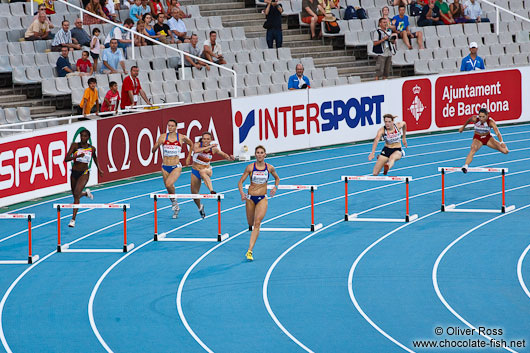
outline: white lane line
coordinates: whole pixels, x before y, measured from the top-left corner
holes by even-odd
[[[442,294],[439,288],[437,276],[439,264],[447,252],[456,244],[462,239],[476,230],[496,220],[506,216],[520,211],[530,207],[530,203],[526,205],[518,208],[511,212],[502,214],[486,221],[474,227],[457,238],[450,243],[439,255],[434,264],[432,272],[432,282],[436,293],[439,299],[450,312],[468,327],[475,330],[478,333],[490,341],[495,340],[495,339],[488,335],[480,333],[477,327],[474,326],[466,320],[451,307]],[[508,351],[514,353],[518,351],[513,350],[508,347],[501,347]],[[530,185],[526,185],[526,187],[530,186]]]
[[[529,251],[530,249],[530,244],[523,252],[519,258],[518,260],[517,267],[517,274],[519,282],[522,288],[526,295],[530,298],[530,292],[527,286],[526,286],[522,272],[522,266],[524,259]]]

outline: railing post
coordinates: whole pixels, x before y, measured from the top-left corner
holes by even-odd
[[[183,79],[185,79],[185,72],[184,55],[182,51],[181,54],[180,52],[181,56],[181,58],[180,56],[181,62],[182,78]]]
[[[496,25],[495,23],[496,29],[496,34],[499,35],[499,28],[500,16],[500,12],[498,7],[496,7]]]
[[[237,74],[238,73],[234,72],[234,98],[237,98],[238,93],[237,92]]]
[[[131,42],[132,60],[135,60],[135,53],[134,38],[135,36],[132,31],[131,33],[130,31],[132,40]]]

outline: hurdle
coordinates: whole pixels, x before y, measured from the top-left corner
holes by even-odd
[[[409,222],[414,220],[418,218],[418,214],[409,215],[409,182],[413,178],[410,176],[341,176],[341,180],[343,180],[345,184],[345,221],[352,221],[357,222],[361,221],[366,222]],[[406,186],[406,212],[404,218],[359,218],[358,213],[348,214],[348,180],[357,181],[404,181]]]
[[[130,204],[53,204],[53,208],[57,209],[57,233],[58,237],[57,244],[57,252],[84,253],[108,253],[127,252],[133,249],[134,245],[133,243],[127,244],[127,209],[130,208]],[[123,248],[119,249],[109,249],[105,248],[97,249],[71,249],[69,244],[61,244],[61,209],[119,209],[123,210],[123,235],[124,239]]]
[[[309,231],[313,232],[323,227],[322,223],[315,224],[314,205],[314,192],[318,189],[316,185],[278,185],[278,190],[310,190],[311,210],[311,222],[309,228],[260,228],[260,231],[281,231],[302,232]],[[272,189],[276,186],[272,185],[267,185],[267,189]],[[253,226],[249,226],[249,231],[252,231]],[[249,189],[249,185],[245,185],[245,189]]]
[[[506,208],[505,197],[505,175],[508,171],[508,168],[481,168],[477,167],[473,168],[467,168],[467,172],[490,173],[501,173],[502,177],[502,204],[500,209],[457,209],[455,204],[445,205],[445,172],[457,172],[462,170],[458,167],[438,167],[438,169],[441,173],[441,212],[455,212],[478,213],[504,213],[509,212],[515,209],[515,205],[511,205]]]
[[[150,198],[154,199],[154,241],[181,242],[220,242],[226,240],[230,234],[221,232],[221,200],[225,198],[223,194],[150,194]],[[157,200],[159,199],[194,199],[217,200],[218,218],[218,231],[217,238],[209,237],[211,238],[172,238],[168,237],[166,232],[158,234],[158,223]]]
[[[39,255],[32,255],[32,219],[35,219],[35,214],[26,214],[18,213],[20,214],[10,213],[5,213],[0,215],[0,219],[8,219],[12,220],[27,219],[28,225],[28,256],[27,260],[0,260],[0,264],[32,264],[39,260]]]

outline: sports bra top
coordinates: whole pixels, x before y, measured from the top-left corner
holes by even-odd
[[[253,168],[251,175],[251,183],[256,184],[266,184],[269,178],[269,173],[267,164],[265,164],[265,168],[266,169],[262,170],[257,169],[256,164],[257,163],[254,163]]]
[[[169,141],[169,133],[166,133],[166,138],[162,146],[163,148],[163,156],[166,157],[175,157],[180,155],[181,151],[181,145],[179,141],[178,134],[177,132],[177,140],[173,142]]]

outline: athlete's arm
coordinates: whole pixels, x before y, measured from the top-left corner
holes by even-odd
[[[401,122],[399,128],[403,129],[402,130],[402,138],[403,144],[405,147],[409,147],[408,146],[406,138],[406,130],[407,126],[406,122]]]
[[[236,160],[234,159],[236,158],[232,155],[229,155],[218,148],[216,147],[215,146],[212,150],[212,152],[216,154],[220,154],[221,156],[227,160],[232,161]]]
[[[194,145],[193,150],[194,153],[200,153],[206,151],[210,149],[212,149],[212,153],[213,151],[213,150],[217,145],[216,143],[212,143],[208,146],[200,147],[200,143],[198,142],[197,141]]]
[[[159,136],[159,137],[157,141],[154,145],[152,149],[152,153],[155,153],[160,146],[163,142],[164,136],[163,135]]]
[[[498,137],[500,143],[503,144],[504,144],[502,136],[495,121],[494,120],[490,118],[490,124],[493,129],[495,133]]]
[[[268,164],[269,168],[269,172],[272,174],[275,179],[275,185],[273,189],[271,190],[270,195],[272,197],[274,196],[278,188],[278,186],[280,182],[280,178],[276,172],[274,167],[272,165]]]
[[[77,143],[73,142],[75,143],[72,143],[68,151],[68,152],[65,157],[64,162],[68,162],[73,160],[78,157],[82,155],[81,154],[78,156],[74,156],[73,154],[75,150],[76,148],[77,150]]]
[[[92,157],[97,168],[100,176],[102,176],[103,175],[103,171],[100,167],[98,161],[96,153],[96,148],[93,146],[92,145],[93,155]]]
[[[238,183],[238,188],[241,196],[241,200],[244,201],[246,200],[246,195],[243,190],[243,183],[248,176],[250,175],[251,171],[252,165],[248,165],[245,169],[245,170],[243,174]]]
[[[471,116],[471,117],[467,119],[463,126],[459,128],[459,133],[462,133],[467,125],[472,121],[474,121],[474,116]]]
[[[192,140],[188,137],[185,135],[179,134],[180,136],[179,141],[181,137],[183,139],[181,140],[189,146],[188,151],[189,151],[188,156],[186,159],[186,165],[190,164],[191,158],[191,154],[193,150],[194,152],[194,144]]]
[[[371,161],[375,156],[375,151],[380,140],[382,136],[384,127],[383,127],[379,129],[373,143],[372,150],[368,158]]]

